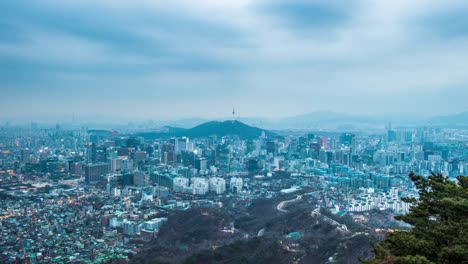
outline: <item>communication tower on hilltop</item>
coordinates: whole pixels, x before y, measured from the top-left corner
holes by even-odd
[[[232,123],[236,122],[235,121],[235,108],[233,105],[232,116]]]

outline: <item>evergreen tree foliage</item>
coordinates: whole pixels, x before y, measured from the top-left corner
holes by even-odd
[[[440,174],[433,174],[428,179],[410,172],[409,176],[419,191],[419,199],[404,199],[413,204],[408,214],[395,217],[397,219],[413,225],[411,231],[398,231],[391,233],[382,241],[373,245],[375,255],[375,259],[362,261],[367,264],[386,263],[405,263],[415,264],[438,263],[468,263],[468,176],[457,176],[458,183]]]

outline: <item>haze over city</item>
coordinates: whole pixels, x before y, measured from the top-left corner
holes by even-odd
[[[341,1],[254,1],[248,0],[212,1],[64,1],[45,0],[41,1],[2,1],[0,21],[0,92],[2,100],[0,107],[0,120],[32,119],[45,117],[98,116],[129,120],[164,119],[191,117],[218,118],[228,116],[234,104],[242,117],[278,118],[325,110],[355,115],[406,115],[427,117],[467,111],[468,25],[466,1],[367,1],[363,0]]]
[[[31,0],[0,0],[0,263],[187,264],[452,264],[468,263],[468,11],[467,0]]]

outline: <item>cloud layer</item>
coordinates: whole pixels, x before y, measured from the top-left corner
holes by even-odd
[[[280,0],[172,1],[145,0],[137,1],[64,1],[54,0],[32,1],[19,0],[0,2],[0,91],[3,100],[0,106],[0,118],[7,119],[34,115],[67,114],[90,115],[95,114],[142,119],[192,116],[215,117],[228,115],[234,103],[242,116],[278,117],[322,110],[328,110],[358,114],[393,114],[431,115],[467,111],[468,85],[468,17],[468,2],[461,1],[413,0],[376,1],[364,0],[338,1],[331,0],[293,1]]]

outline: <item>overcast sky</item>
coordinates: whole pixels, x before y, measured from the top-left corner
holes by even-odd
[[[167,0],[128,1],[64,0],[7,0],[0,3],[0,119],[46,115],[94,115],[144,119],[229,116],[233,103],[241,116],[280,117],[325,110],[348,113],[354,115],[407,114],[428,116],[468,111],[468,1],[432,0],[396,0],[386,1],[364,0],[321,1],[267,0],[189,0],[185,1]]]

